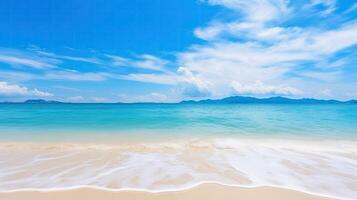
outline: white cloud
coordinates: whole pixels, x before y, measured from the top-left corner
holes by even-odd
[[[288,1],[282,0],[226,0],[207,0],[208,3],[212,5],[220,5],[233,10],[237,12],[242,12],[245,16],[245,20],[249,21],[260,22],[265,22],[278,19],[283,15],[289,13],[288,5]]]
[[[133,59],[125,58],[120,56],[108,55],[107,56],[112,59],[112,65],[116,66],[127,67],[139,68],[151,70],[160,71],[165,71],[165,68],[168,63],[169,62],[165,60],[151,55],[145,54],[138,56],[138,58],[137,59]]]
[[[24,72],[13,71],[9,70],[4,70],[6,71],[0,71],[0,78],[4,80],[10,80],[14,82],[19,81],[24,81],[36,79],[37,76],[36,75]]]
[[[281,1],[271,4],[273,1],[212,0],[207,2],[214,5],[221,5],[245,15],[229,22],[215,20],[206,27],[202,27],[195,30],[195,36],[207,40],[206,44],[193,46],[188,50],[178,54],[178,65],[192,73],[180,78],[194,85],[204,85],[204,89],[213,96],[224,96],[230,94],[229,86],[239,93],[264,94],[293,96],[307,94],[302,91],[307,90],[301,86],[304,79],[297,80],[288,76],[288,73],[324,81],[336,81],[341,75],[340,71],[326,72],[320,69],[316,71],[311,66],[309,73],[299,70],[303,63],[309,62],[317,66],[330,58],[337,52],[357,44],[357,22],[349,22],[329,30],[317,29],[313,27],[278,26],[279,22],[275,23],[276,19],[292,14],[287,2]],[[269,16],[259,15],[259,8],[267,8],[273,14]]]
[[[212,5],[219,5],[231,9],[235,12],[243,14],[243,19],[239,18],[235,20],[229,22],[217,20],[213,20],[213,21],[209,26],[197,28],[194,32],[197,37],[206,40],[220,39],[221,36],[238,37],[244,36],[249,37],[253,34],[254,35],[259,35],[259,33],[262,38],[266,37],[271,38],[271,34],[275,35],[279,32],[284,31],[278,27],[274,27],[271,29],[265,29],[265,24],[274,21],[280,21],[290,14],[290,10],[288,6],[288,1],[282,0],[211,0],[207,0],[208,3]]]
[[[198,76],[194,75],[192,71],[191,72],[188,68],[182,67],[180,67],[177,71],[181,76],[179,83],[178,81],[180,91],[184,96],[193,97],[205,97],[210,95],[209,87],[210,83],[205,80],[202,79]]]
[[[145,82],[173,85],[182,95],[195,98],[211,96],[217,97],[235,94],[268,95],[301,96],[315,94],[306,87],[307,83],[315,84],[312,90],[320,90],[326,82],[332,83],[338,81],[342,77],[341,69],[349,60],[343,59],[328,62],[336,53],[357,44],[357,21],[350,21],[330,29],[315,28],[313,24],[311,27],[284,26],[282,19],[288,20],[297,8],[292,8],[289,1],[279,0],[207,0],[208,4],[224,6],[236,14],[236,19],[225,21],[219,18],[214,20],[205,27],[195,29],[194,34],[199,38],[206,40],[205,44],[193,45],[185,51],[178,52],[176,61],[177,71],[160,73],[134,73],[117,77],[122,79]],[[324,5],[323,16],[331,13],[336,9],[335,1],[317,1],[308,2],[309,6]],[[118,66],[134,66],[135,61],[120,57],[116,60]],[[163,66],[148,59],[150,64],[136,65],[140,68],[154,69],[158,70],[164,68],[155,66]],[[309,69],[300,70],[305,63],[310,63]],[[156,56],[154,60],[160,60]]]
[[[141,57],[142,59],[137,61],[133,63],[132,62],[132,66],[135,66],[146,69],[160,70],[164,70],[163,69],[167,63],[168,62],[164,60],[151,55],[142,55]]]
[[[0,96],[19,96],[38,97],[50,97],[54,95],[52,94],[47,92],[41,91],[37,89],[29,89],[26,87],[21,86],[14,84],[10,84],[6,82],[0,82]]]
[[[207,26],[199,27],[194,30],[195,36],[204,40],[200,44],[192,45],[183,51],[175,53],[176,60],[170,61],[156,56],[145,54],[139,55],[129,58],[111,55],[103,55],[107,58],[106,62],[112,67],[117,66],[113,71],[97,72],[84,72],[69,70],[46,70],[41,77],[36,75],[36,79],[101,81],[109,79],[120,79],[150,83],[171,85],[175,91],[185,96],[197,98],[204,97],[219,97],[234,94],[271,95],[299,96],[320,94],[319,90],[325,89],[327,84],[339,83],[339,91],[344,83],[338,81],[342,80],[344,66],[349,63],[352,59],[340,59],[336,54],[357,44],[357,23],[355,19],[331,26],[324,24],[313,24],[305,23],[300,26],[288,22],[295,17],[300,21],[299,11],[305,6],[296,7],[294,1],[282,0],[202,0],[211,5],[216,5],[226,8],[229,17],[220,17],[224,14],[217,15]],[[319,9],[324,18],[333,13],[336,8],[336,2],[332,0],[312,0],[304,3],[311,10]],[[96,64],[104,62],[95,58],[91,58],[42,54],[43,56],[58,59],[66,59]],[[118,67],[129,68],[129,74],[120,74]],[[330,87],[328,92],[333,95],[337,87]],[[22,61],[28,65],[41,66],[40,64]],[[3,62],[11,62],[10,58],[2,57]],[[149,99],[155,95],[149,94],[141,99]],[[13,61],[13,63],[21,63],[21,61]],[[168,70],[174,67],[178,70]],[[345,84],[346,91],[350,89]],[[0,72],[0,76],[7,76]],[[313,16],[322,18],[322,16],[315,15]]]
[[[81,91],[79,90],[81,89],[70,87],[69,87],[61,85],[53,85],[50,87],[62,90],[72,91],[77,92]]]
[[[244,85],[250,85],[259,80],[264,83],[271,82],[283,76],[290,68],[286,63],[296,60],[300,60],[303,55],[297,54],[290,55],[283,52],[275,52],[255,44],[228,43],[216,43],[210,46],[198,46],[189,51],[181,53],[179,56],[179,63],[185,70],[191,72],[186,74],[180,74],[184,77],[182,79],[195,85],[214,96],[223,96],[227,95],[231,92],[230,88],[230,84],[234,81]]]
[[[18,55],[12,54],[14,55],[3,53],[5,52],[0,52],[0,62],[6,63],[12,65],[28,66],[31,67],[38,69],[50,68],[54,68],[55,66],[54,64],[58,62],[57,60],[51,60],[47,59],[47,60],[36,57],[32,57],[23,55]]]
[[[307,38],[306,45],[306,47],[316,52],[326,54],[331,54],[351,46],[357,44],[357,39],[356,35],[357,31],[357,21],[350,23],[342,25],[339,29],[332,30],[316,34],[309,38]],[[307,43],[311,43],[310,45]]]
[[[118,102],[127,103],[147,102],[153,102],[157,103],[168,102],[176,102],[177,100],[170,99],[167,95],[155,92],[153,92],[148,94],[142,95],[138,95],[134,96],[123,94],[118,95],[119,100],[118,101]]]
[[[82,96],[74,96],[70,97],[67,97],[67,100],[71,102],[80,102],[84,101],[85,98]]]
[[[30,73],[14,71],[1,71],[0,69],[0,78],[2,78],[6,80],[16,81],[35,80],[58,80],[79,81],[104,81],[112,77],[112,75],[108,73],[102,72],[82,72],[74,70],[48,70],[42,73]]]
[[[325,97],[331,97],[332,95],[331,94],[331,90],[329,89],[323,89],[320,93]]]
[[[64,70],[62,71],[49,71],[39,77],[38,78],[38,79],[53,80],[61,80],[80,81],[103,81],[107,79],[109,75],[107,73],[95,72],[81,72],[73,70]]]
[[[233,90],[238,94],[260,95],[279,95],[290,96],[301,95],[302,93],[301,91],[295,88],[288,86],[284,86],[278,85],[280,86],[264,85],[262,82],[258,81],[250,85],[243,85],[237,82],[233,81],[231,84]]]
[[[301,72],[301,76],[302,76],[318,80],[326,82],[334,82],[340,78],[341,72],[339,71],[326,72],[312,71],[304,71],[306,72]]]
[[[171,73],[150,74],[146,74],[142,73],[143,74],[137,73],[132,73],[134,74],[110,76],[113,78],[135,81],[143,82],[160,84],[173,85],[177,84],[179,81],[179,76],[175,74]]]
[[[27,91],[29,92],[28,94],[29,96],[44,97],[50,97],[54,95],[51,93],[41,91],[37,89],[34,89],[32,90]]]
[[[77,96],[71,96],[66,98],[66,101],[78,103],[108,103],[113,102],[112,100],[107,98],[101,97],[94,97],[96,96],[90,97],[86,97],[79,95]]]
[[[71,56],[61,55],[44,51],[42,50],[36,50],[35,52],[39,54],[40,55],[52,58],[59,59],[71,60],[73,61],[84,62],[94,64],[103,64],[103,62],[97,58],[93,57],[87,57]]]
[[[346,65],[350,62],[350,59],[345,57],[346,58],[340,58],[332,61],[324,60],[319,63],[316,64],[316,67],[324,69],[329,69],[340,68]]]
[[[107,98],[101,97],[92,97],[88,98],[89,100],[89,102],[96,102],[100,103],[107,102],[111,102],[111,100]]]

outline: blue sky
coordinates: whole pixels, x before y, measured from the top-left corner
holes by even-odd
[[[173,102],[188,99],[219,98],[232,95],[244,95],[261,97],[274,96],[284,96],[296,98],[307,97],[327,99],[357,99],[357,3],[349,0],[308,0],[304,1],[270,0],[181,0],[174,1],[142,0],[89,1],[71,0],[56,1],[20,0],[18,1],[0,1],[0,101],[20,101],[31,98],[38,98],[78,102],[136,102],[140,101]]]

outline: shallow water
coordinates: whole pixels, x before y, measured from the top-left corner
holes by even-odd
[[[134,135],[140,137],[169,137],[174,138],[182,136],[191,136],[195,137],[206,136],[241,136],[266,137],[297,137],[341,139],[357,139],[357,105],[261,105],[257,104],[241,105],[195,105],[173,104],[0,104],[0,140],[20,141],[27,140],[51,140],[55,141],[64,140],[76,140],[105,137],[123,137]]]

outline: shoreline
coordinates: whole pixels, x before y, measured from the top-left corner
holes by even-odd
[[[175,190],[155,191],[150,191],[146,190],[125,188],[119,189],[113,189],[91,186],[81,186],[70,188],[37,189],[26,189],[0,192],[0,199],[9,200],[31,200],[54,199],[85,199],[89,200],[100,199],[106,200],[123,199],[137,199],[158,200],[181,199],[201,199],[216,200],[223,198],[228,200],[232,199],[243,198],[247,200],[269,199],[273,200],[279,198],[293,200],[323,200],[342,199],[326,195],[318,194],[287,188],[275,186],[255,186],[249,187],[233,185],[229,185],[215,182],[204,182],[185,188]]]
[[[354,179],[357,172],[357,148],[355,142],[347,141],[302,141],[277,139],[265,140],[254,139],[240,140],[223,138],[214,140],[181,140],[177,141],[110,144],[60,143],[42,143],[0,142],[0,179],[4,181],[0,182],[0,194],[58,192],[68,193],[68,191],[88,189],[119,193],[131,191],[136,192],[159,193],[185,191],[208,184],[217,184],[222,186],[249,189],[268,187],[297,191],[302,193],[336,199],[351,199],[357,192],[357,179]],[[336,190],[327,189],[336,187]]]
[[[352,154],[357,154],[357,140],[349,140],[345,139],[335,140],[328,138],[322,139],[301,137],[293,138],[245,137],[211,137],[207,138],[195,137],[178,138],[174,139],[170,138],[161,139],[141,140],[138,139],[120,140],[115,141],[111,140],[95,142],[91,141],[22,141],[0,141],[0,149],[13,150],[21,150],[25,148],[33,150],[46,150],[51,149],[66,150],[91,150],[95,149],[102,150],[118,149],[127,150],[137,150],[138,148],[142,148],[154,150],[158,150],[162,148],[173,148],[171,149],[188,147],[199,148],[207,148],[230,149],[253,146],[262,147],[282,148],[299,150],[303,149],[304,150],[308,149],[312,150],[325,151],[348,152]]]
[[[312,141],[310,142],[318,141],[357,142],[357,135],[341,134],[342,135],[320,133],[310,134],[300,134],[271,131],[265,132],[264,133],[251,131],[251,132],[224,132],[201,129],[203,130],[182,129],[175,130],[157,129],[139,130],[116,131],[104,130],[74,130],[37,130],[13,132],[11,131],[6,131],[2,134],[12,137],[3,137],[0,139],[0,143],[27,143],[52,144],[60,143],[97,144],[129,144],[148,143],[175,142],[198,140],[227,139],[244,140],[269,140],[292,141]]]

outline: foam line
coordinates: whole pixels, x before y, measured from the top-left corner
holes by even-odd
[[[70,191],[80,189],[93,189],[111,192],[123,192],[127,191],[138,192],[159,193],[168,192],[173,192],[189,190],[193,188],[198,187],[204,184],[218,184],[223,186],[236,187],[252,189],[251,188],[267,187],[271,187],[291,190],[301,192],[312,195],[318,196],[335,199],[346,200],[356,200],[351,198],[343,198],[331,195],[319,193],[312,192],[304,190],[300,190],[292,187],[287,187],[276,185],[269,185],[271,184],[263,185],[253,185],[251,186],[235,184],[229,184],[216,181],[202,181],[191,185],[183,187],[179,187],[175,189],[167,189],[153,190],[141,188],[110,188],[92,185],[82,185],[67,187],[45,188],[24,188],[2,191],[0,193],[4,193],[29,192],[51,192],[66,191]]]

